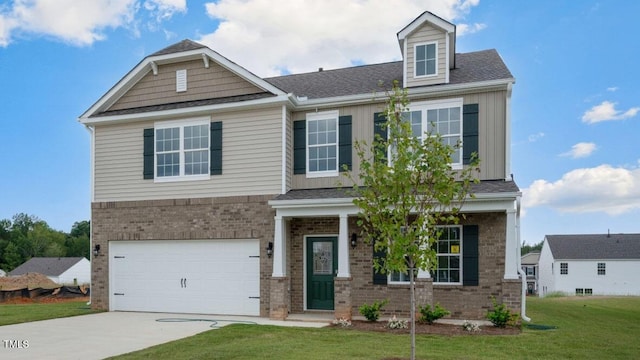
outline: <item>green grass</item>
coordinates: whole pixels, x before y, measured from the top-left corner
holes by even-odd
[[[424,359],[595,359],[609,358],[624,359],[637,358],[640,352],[640,297],[602,298],[595,297],[575,298],[559,298],[546,299],[528,298],[528,314],[535,324],[554,325],[558,329],[545,331],[525,329],[519,336],[459,336],[451,337],[428,335],[417,335],[417,358]],[[118,357],[118,359],[256,359],[380,359],[397,357],[409,358],[409,336],[380,333],[372,333],[334,328],[310,329],[247,325],[230,325],[217,330],[213,330],[191,337]]]
[[[98,311],[90,310],[86,304],[86,300],[80,301],[73,301],[57,303],[40,303],[18,304],[0,304],[0,326],[21,323],[50,319],[57,318],[90,314]]]

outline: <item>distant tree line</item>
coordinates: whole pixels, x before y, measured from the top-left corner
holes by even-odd
[[[83,257],[90,258],[90,221],[84,221],[74,222],[70,233],[54,230],[44,221],[35,216],[20,213],[13,216],[12,220],[6,219],[0,220],[0,269],[9,272],[26,261],[33,257]]]
[[[543,245],[543,241],[540,241],[539,243],[532,245],[525,244],[523,240],[523,243],[521,247],[521,256],[522,256],[531,252],[540,252],[542,248]]]

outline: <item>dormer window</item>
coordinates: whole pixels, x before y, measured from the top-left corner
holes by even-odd
[[[424,43],[415,45],[415,77],[420,77],[433,76],[437,75],[437,42],[433,42],[429,43]]]

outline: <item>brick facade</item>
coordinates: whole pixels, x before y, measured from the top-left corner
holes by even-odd
[[[466,219],[460,221],[462,225],[479,225],[479,286],[445,285],[434,284],[431,279],[419,279],[416,283],[416,298],[417,306],[438,303],[451,312],[451,317],[459,319],[483,319],[491,305],[491,297],[494,296],[500,302],[504,302],[516,313],[520,313],[521,291],[521,282],[517,280],[504,280],[505,266],[506,213],[480,213],[478,214],[467,214]],[[409,285],[399,284],[373,285],[372,254],[372,246],[365,244],[359,239],[357,247],[350,250],[350,261],[351,279],[340,279],[336,287],[336,316],[345,317],[348,312],[343,308],[347,303],[344,298],[346,293],[350,294],[351,315],[359,315],[358,307],[364,303],[370,304],[375,301],[388,299],[389,303],[384,308],[384,315],[408,316],[410,296]],[[304,295],[303,244],[305,236],[338,235],[339,219],[335,218],[298,218],[290,220],[290,258],[289,267],[291,282],[291,312],[304,312]],[[359,233],[355,218],[349,218],[349,233]]]
[[[94,309],[109,310],[109,263],[108,242],[113,241],[178,240],[237,239],[260,239],[260,316],[269,316],[270,285],[272,270],[272,259],[268,258],[265,249],[269,241],[274,241],[274,221],[275,211],[267,203],[273,196],[248,196],[142,201],[112,202],[92,203],[92,246],[98,244],[101,248],[101,254],[92,260],[92,305]]]

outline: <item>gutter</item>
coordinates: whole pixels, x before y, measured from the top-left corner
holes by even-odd
[[[95,131],[94,127],[89,125],[85,125],[85,129],[89,132],[90,136],[90,198],[92,203],[94,199],[94,188],[93,184],[94,172],[94,157]],[[89,243],[90,265],[92,269],[94,265],[93,261],[92,236],[92,231],[91,229],[93,225],[92,218],[92,212],[90,209],[90,241]],[[90,273],[89,284],[89,291],[90,297],[89,301],[86,305],[90,306],[92,303],[93,290],[92,283],[92,277]]]

